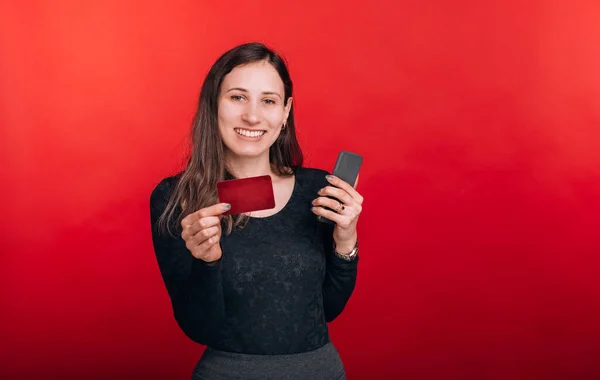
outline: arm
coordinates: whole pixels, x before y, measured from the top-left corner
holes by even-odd
[[[163,180],[153,191],[150,198],[150,208],[153,245],[161,275],[172,304],[175,319],[182,330],[189,338],[198,343],[208,345],[215,341],[221,324],[225,318],[225,311],[221,277],[221,261],[210,265],[199,259],[195,259],[186,247],[184,241],[180,236],[172,237],[165,233],[160,233],[157,228],[157,221],[165,207],[172,187],[167,180]],[[173,231],[182,231],[180,226]]]
[[[349,262],[335,256],[333,252],[333,226],[325,223],[322,227],[322,237],[323,245],[326,257],[326,271],[323,286],[323,298],[325,317],[327,322],[331,322],[342,312],[354,289],[357,275],[358,257],[354,260]]]

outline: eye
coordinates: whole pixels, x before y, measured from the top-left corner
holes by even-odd
[[[270,105],[271,104],[276,104],[276,102],[274,100],[270,99],[265,99],[264,101],[265,103]]]
[[[231,98],[232,100],[239,101],[244,99],[243,96],[239,95],[232,95]]]

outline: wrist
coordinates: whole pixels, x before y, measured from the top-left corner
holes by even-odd
[[[339,249],[336,245],[335,240],[333,244],[333,249],[334,255],[346,261],[353,261],[357,258],[358,252],[358,241],[357,239],[351,249],[347,251],[343,251]]]
[[[348,240],[341,241],[339,242],[334,239],[334,246],[337,253],[344,255],[350,254],[352,252],[355,247],[357,243],[357,238],[356,236]]]

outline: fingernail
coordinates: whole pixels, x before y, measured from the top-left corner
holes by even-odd
[[[229,210],[231,207],[231,205],[227,203],[223,205],[222,208],[225,211]]]
[[[331,181],[335,178],[331,175],[326,175],[326,179],[329,181]]]

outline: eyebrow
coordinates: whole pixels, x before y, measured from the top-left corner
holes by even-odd
[[[249,91],[243,88],[235,87],[234,88],[230,88],[230,89],[225,92],[227,93],[235,90],[248,93]],[[281,96],[279,93],[270,91],[265,91],[267,92],[262,92],[262,94],[267,95],[275,95],[281,98]]]

